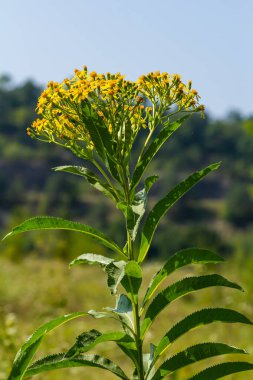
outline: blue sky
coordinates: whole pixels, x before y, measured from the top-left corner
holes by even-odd
[[[126,1],[116,0],[21,0],[0,0],[1,17],[0,30],[1,48],[0,73],[10,73],[17,84],[29,77],[43,84],[52,79],[58,81],[71,74],[74,68],[80,68],[85,64],[91,70],[102,72],[121,72],[131,79],[135,79],[140,75],[153,70],[158,70],[181,74],[183,80],[192,79],[194,87],[198,90],[204,103],[213,116],[222,117],[231,109],[240,111],[245,115],[253,115],[253,97],[251,92],[253,87],[253,20],[253,0],[173,0],[130,0]]]

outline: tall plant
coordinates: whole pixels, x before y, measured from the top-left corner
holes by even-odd
[[[157,72],[142,76],[135,82],[128,81],[120,74],[88,72],[85,66],[83,70],[76,70],[72,79],[66,79],[61,83],[50,82],[39,98],[37,110],[39,117],[27,131],[30,136],[42,141],[51,142],[71,150],[77,157],[89,163],[95,170],[82,166],[62,166],[54,169],[83,177],[89,184],[109,197],[125,218],[125,244],[122,248],[110,237],[88,225],[54,217],[36,217],[28,220],[13,229],[9,236],[32,230],[63,229],[77,231],[93,238],[114,252],[115,258],[101,256],[94,253],[85,253],[73,260],[69,265],[86,264],[98,265],[106,272],[108,279],[107,283],[111,293],[117,298],[114,309],[107,307],[100,311],[77,312],[54,319],[39,328],[21,347],[14,361],[8,380],[19,380],[50,370],[80,366],[99,367],[122,379],[156,380],[165,378],[182,368],[203,359],[225,354],[244,354],[246,351],[221,343],[208,342],[192,346],[164,360],[162,356],[178,338],[195,328],[216,322],[252,324],[245,316],[234,310],[222,308],[203,309],[194,312],[169,328],[160,341],[151,343],[149,353],[143,352],[143,344],[147,333],[161,311],[173,302],[191,292],[214,286],[227,287],[241,290],[240,286],[217,274],[187,277],[158,291],[162,283],[176,270],[190,264],[220,263],[223,258],[208,249],[191,248],[182,250],[174,254],[152,278],[142,300],[139,295],[142,281],[142,265],[149,251],[155,231],[162,217],[182,196],[207,175],[219,167],[219,163],[212,164],[192,174],[173,188],[147,212],[148,192],[158,179],[157,175],[145,176],[147,167],[170,137],[192,113],[204,113],[204,107],[200,105],[197,91],[191,88],[191,82],[184,84],[178,75]],[[43,339],[50,331],[75,318],[89,316],[96,318],[112,318],[119,323],[119,330],[103,333],[95,329],[81,333],[67,352],[49,356],[31,363],[34,355]],[[130,377],[117,365],[107,358],[87,352],[98,345],[112,340],[132,362],[133,368]],[[217,379],[232,373],[253,369],[253,364],[242,361],[217,364],[194,375],[191,380]]]

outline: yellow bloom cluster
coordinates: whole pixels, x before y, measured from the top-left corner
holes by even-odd
[[[74,76],[70,79],[65,79],[62,83],[50,82],[39,98],[37,108],[37,112],[40,116],[26,132],[34,137],[41,138],[47,141],[54,141],[64,145],[82,142],[87,149],[92,149],[93,145],[88,126],[89,120],[95,116],[96,123],[109,131],[114,142],[127,134],[131,137],[128,142],[133,140],[141,127],[155,128],[156,124],[161,121],[161,116],[173,107],[182,112],[204,111],[203,107],[198,104],[199,97],[196,90],[191,89],[191,81],[186,85],[182,83],[180,76],[157,72],[142,76],[135,82],[126,80],[120,73],[114,74],[98,74],[94,71],[89,72],[85,66],[82,70],[75,70]]]

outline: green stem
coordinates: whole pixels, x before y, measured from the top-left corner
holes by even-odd
[[[108,183],[111,187],[115,195],[117,201],[119,201],[119,195],[117,191],[114,186],[109,177],[99,163],[93,158],[92,157],[91,161],[97,168],[104,177]]]
[[[139,306],[138,297],[137,299],[134,297],[133,290],[131,290],[132,295],[131,298],[133,311],[134,321],[134,336],[137,350],[138,362],[137,368],[138,376],[139,380],[144,380],[144,369],[143,362],[142,341],[141,336]],[[123,182],[123,186],[125,195],[125,200],[128,206],[131,204],[130,192],[129,181],[126,173],[123,169],[121,173]],[[134,261],[133,241],[132,240],[131,235],[127,228],[127,221],[126,219],[127,241],[127,255],[129,259]]]
[[[139,307],[138,300],[135,304],[133,301],[134,322],[135,335],[135,339],[137,350],[139,366],[139,368],[137,368],[139,379],[140,380],[144,380],[144,375],[143,358],[142,345],[142,341],[140,331],[140,324]]]

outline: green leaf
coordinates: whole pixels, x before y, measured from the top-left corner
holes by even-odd
[[[126,262],[124,261],[112,261],[112,262],[108,264],[105,268],[105,270],[108,276],[107,284],[109,289],[110,289],[112,295],[116,294],[117,293],[117,289],[123,278],[125,274],[125,270]]]
[[[111,239],[104,234],[97,230],[87,225],[76,222],[70,221],[60,218],[56,217],[40,216],[41,217],[36,217],[29,219],[17,226],[8,234],[4,238],[4,239],[11,236],[21,233],[34,230],[62,229],[75,231],[78,232],[83,233],[98,241],[107,247],[113,250],[119,254],[125,256],[119,246]]]
[[[70,263],[70,267],[79,264],[88,264],[93,265],[95,264],[100,266],[106,272],[108,277],[107,281],[108,287],[112,294],[116,294],[117,288],[121,281],[124,276],[126,261],[115,261],[106,257],[99,255],[89,253],[87,254],[83,254],[75,259]]]
[[[189,249],[184,249],[176,253],[171,257],[168,260],[165,264],[155,275],[152,279],[143,300],[143,304],[142,307],[144,307],[158,287],[170,274],[179,269],[189,264],[196,264],[217,263],[222,262],[223,258],[215,253],[209,250],[205,249],[191,248],[187,248]]]
[[[65,368],[82,367],[88,366],[101,368],[109,371],[120,378],[126,380],[128,380],[128,378],[120,367],[115,364],[110,360],[101,356],[89,354],[85,355],[81,355],[77,357],[73,358],[66,358],[64,354],[56,354],[44,358],[36,362],[26,370],[25,378],[47,371]]]
[[[7,380],[19,380],[23,379],[26,370],[33,357],[45,335],[49,332],[67,322],[73,319],[84,316],[88,313],[80,312],[78,313],[74,313],[63,316],[52,320],[43,325],[30,336],[20,349],[17,354],[14,360],[13,366],[10,374]]]
[[[235,323],[252,324],[250,320],[240,313],[236,311],[230,309],[218,308],[207,308],[195,312],[189,315],[180,321],[169,330],[164,336],[159,343],[156,349],[155,356],[157,358],[164,353],[169,346],[171,344],[177,339],[189,331],[197,327],[215,322],[231,323]]]
[[[105,148],[101,134],[103,130],[103,129],[107,129],[103,122],[103,120],[99,117],[97,113],[93,111],[93,110],[88,102],[87,102],[83,104],[82,113],[82,117],[86,128],[88,132],[92,142],[98,154],[105,163],[106,159],[106,155]]]
[[[134,201],[132,205],[132,209],[136,217],[135,218],[135,223],[133,229],[132,236],[132,240],[134,241],[137,235],[140,223],[145,213],[147,204],[147,199],[148,193],[154,183],[157,181],[158,177],[157,175],[155,175],[147,177],[144,183],[144,188],[138,192],[135,196]]]
[[[216,365],[215,365],[206,369],[202,371],[187,380],[214,380],[219,379],[228,375],[240,372],[251,370],[253,370],[253,363],[243,362],[228,362]]]
[[[69,265],[70,267],[81,264],[98,265],[103,268],[104,268],[114,260],[104,256],[91,253],[86,253],[88,254],[83,254],[79,256],[72,261],[71,261]]]
[[[137,235],[140,223],[146,210],[147,198],[148,193],[153,184],[157,181],[158,176],[154,175],[147,178],[146,179],[144,184],[144,188],[135,195],[134,199],[132,204],[128,204],[127,202],[122,201],[117,203],[117,208],[121,210],[125,216],[127,229],[130,234],[132,241],[134,241]]]
[[[136,261],[128,261],[125,267],[125,271],[124,276],[121,281],[122,286],[124,287],[127,292],[129,298],[132,298],[135,303],[137,303],[138,297],[138,292],[140,288],[142,281],[142,270],[141,268]]]
[[[154,234],[159,222],[162,217],[176,202],[178,200],[197,183],[210,172],[216,170],[220,165],[220,163],[215,163],[191,175],[186,179],[180,183],[169,192],[164,198],[159,201],[149,213],[143,229],[141,241],[140,251],[139,255],[138,262],[142,262],[144,259],[149,249]]]
[[[114,200],[118,200],[116,198],[112,187],[106,183],[102,182],[102,180],[95,174],[91,171],[84,167],[80,166],[61,166],[53,168],[56,171],[61,171],[70,173],[78,175],[86,179],[89,183],[92,186],[99,191],[104,193],[105,195]]]
[[[123,346],[132,350],[136,350],[136,346],[135,342],[132,337],[125,333],[126,332],[119,331],[107,333],[102,334],[102,333],[94,329],[83,333],[76,338],[76,342],[69,350],[66,354],[65,357],[71,358],[75,357],[92,349],[98,344],[107,342],[112,341],[119,343]]]
[[[121,295],[117,296],[115,308],[106,307],[105,310],[117,315],[120,319],[123,326],[124,327],[126,327],[130,329],[130,331],[133,331],[134,322],[132,306],[131,300],[124,294],[119,294]]]
[[[168,305],[175,300],[189,293],[202,289],[213,286],[219,286],[233,288],[237,289],[242,290],[240,286],[234,283],[229,281],[223,277],[217,274],[208,275],[195,277],[188,277],[169,286],[160,292],[152,301],[148,307],[143,321],[141,327],[141,334],[143,337],[145,333],[159,313]]]
[[[138,162],[133,174],[131,184],[131,190],[133,191],[140,181],[143,174],[146,168],[150,162],[162,146],[172,134],[172,133],[176,131],[189,116],[190,115],[187,115],[176,121],[167,125],[167,126],[162,129],[152,143],[151,143]]]
[[[244,350],[240,349],[221,343],[202,343],[187,348],[164,362],[162,364],[157,370],[155,374],[152,378],[152,380],[159,380],[179,369],[204,359],[226,354],[247,354]],[[206,379],[211,380],[207,375]]]

